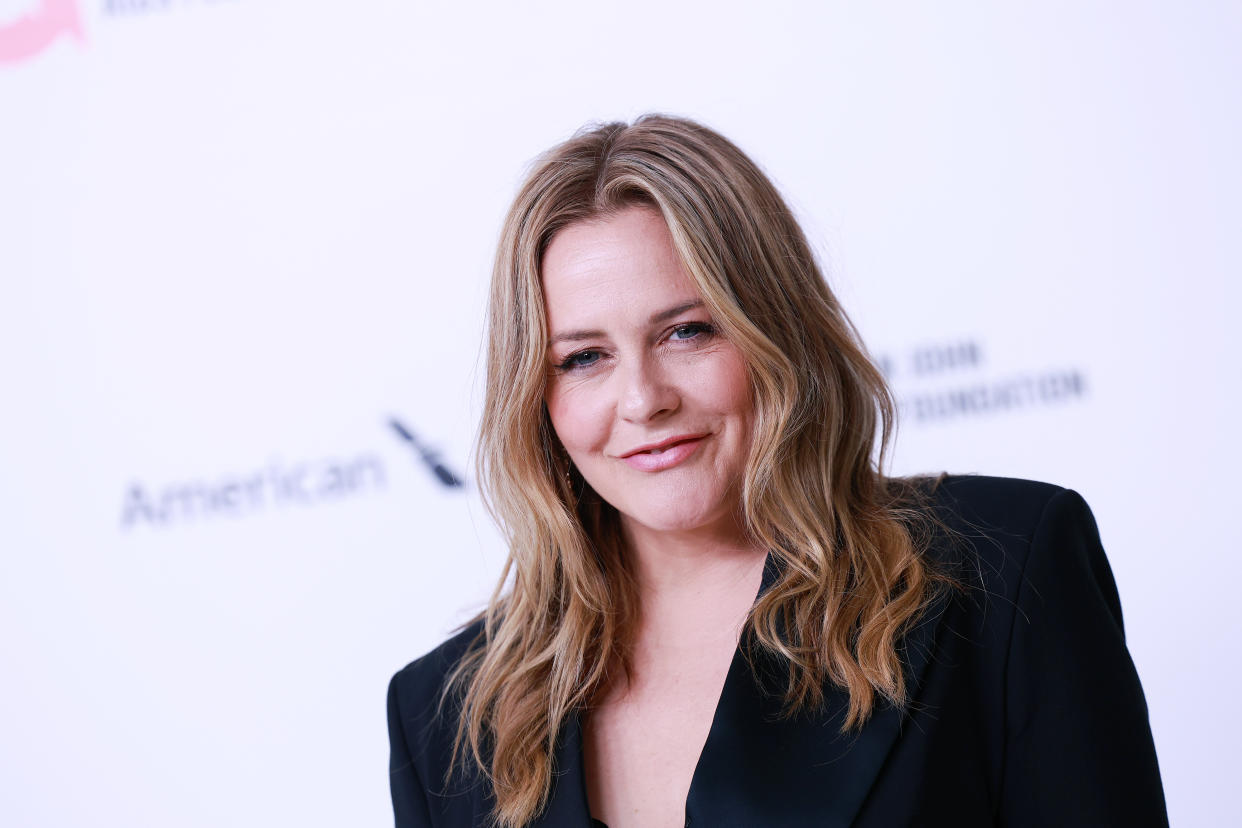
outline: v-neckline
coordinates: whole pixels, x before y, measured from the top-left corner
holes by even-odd
[[[755,676],[743,646],[739,643],[722,687],[712,722],[694,770],[685,804],[686,824],[721,826],[763,825],[779,828],[805,824],[806,813],[816,813],[817,824],[832,828],[848,828],[859,811],[901,729],[905,716],[904,710],[880,703],[861,729],[848,731],[843,727],[849,704],[848,692],[834,685],[826,685],[824,704],[818,709],[785,716],[782,694],[769,692],[766,679],[779,683],[785,674],[782,667],[762,652],[753,653]],[[546,808],[533,825],[542,828],[601,828],[592,821],[586,783],[582,722],[576,711],[567,718],[556,748],[554,785]],[[934,649],[936,632],[949,597],[940,593],[899,645],[908,674],[907,688],[915,695]],[[759,597],[776,581],[776,566],[768,556]]]
[[[691,798],[704,756],[708,753],[713,734],[717,731],[723,702],[732,685],[737,683],[739,671],[749,670],[749,662],[743,651],[744,628],[736,645],[715,703],[707,734],[692,771],[683,810],[685,822],[689,825],[688,811]],[[574,724],[572,749],[576,754],[582,800],[585,805],[591,828],[610,828],[607,824],[591,815],[585,758],[584,729],[581,713],[575,711],[572,715]],[[768,591],[775,582],[780,569],[776,559],[769,551],[765,559],[761,574],[761,580],[751,607]]]

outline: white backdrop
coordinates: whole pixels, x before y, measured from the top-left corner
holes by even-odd
[[[390,823],[383,696],[390,673],[435,644],[484,601],[503,554],[467,474],[478,399],[482,299],[499,221],[529,160],[588,121],[664,111],[700,118],[730,136],[767,168],[799,211],[838,291],[896,384],[905,413],[893,470],[971,471],[1045,479],[1078,489],[1094,507],[1121,591],[1130,646],[1144,683],[1174,825],[1213,826],[1235,819],[1241,726],[1220,697],[1239,682],[1235,591],[1242,575],[1232,494],[1240,460],[1237,312],[1242,216],[1242,6],[1234,2],[846,3],[430,3],[392,0],[0,0],[0,696],[0,821],[12,826],[352,826]],[[467,485],[446,487],[388,420],[394,418]]]

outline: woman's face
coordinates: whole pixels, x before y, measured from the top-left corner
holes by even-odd
[[[717,331],[695,285],[682,266],[663,218],[653,209],[634,206],[605,219],[569,225],[554,236],[543,259],[543,293],[549,332],[547,406],[555,432],[578,470],[597,493],[618,510],[630,530],[736,532],[740,482],[751,439],[753,406],[745,362],[738,350]]]

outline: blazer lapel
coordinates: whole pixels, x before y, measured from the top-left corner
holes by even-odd
[[[755,680],[748,660],[739,652],[734,656],[706,743],[693,777],[687,802],[687,824],[715,828],[821,826],[844,828],[852,824],[902,729],[905,713],[886,705],[879,706],[862,728],[845,735],[840,731],[848,706],[848,695],[834,686],[827,687],[824,707],[815,713],[783,718],[781,696],[764,692]],[[909,693],[914,698],[935,645],[935,632],[947,602],[943,596],[933,603],[905,639],[904,651]],[[785,669],[771,659],[757,658],[757,669],[781,677]]]
[[[782,696],[764,691],[755,679],[751,664],[740,648],[734,654],[702,753],[693,776],[686,804],[686,824],[714,828],[792,828],[804,826],[846,828],[853,822],[904,725],[905,713],[881,703],[861,730],[841,733],[849,696],[831,684],[826,688],[824,708],[790,718],[782,717]],[[578,715],[569,716],[555,754],[553,786],[548,804],[531,828],[588,828],[591,824],[585,777],[581,725]],[[948,600],[943,594],[932,603],[902,643],[909,697],[915,697],[934,648],[936,631]],[[755,669],[767,677],[784,676],[784,668],[774,659],[757,655]],[[763,591],[774,581],[774,568],[765,567]]]
[[[540,816],[531,824],[531,828],[590,828],[591,823],[584,766],[581,725],[579,715],[575,713],[570,715],[562,729],[554,759],[552,788],[549,801]]]

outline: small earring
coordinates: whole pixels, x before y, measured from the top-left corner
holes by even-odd
[[[566,452],[565,460],[566,459],[565,479],[567,484],[572,490],[572,478],[571,474],[573,469],[573,463]]]

